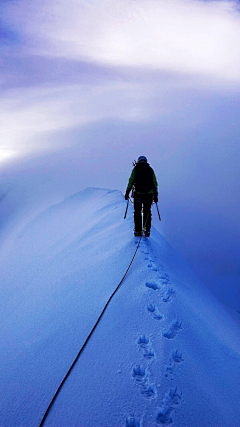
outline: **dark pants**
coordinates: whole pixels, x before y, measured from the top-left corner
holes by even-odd
[[[135,232],[141,232],[143,227],[148,231],[150,231],[151,227],[151,213],[152,197],[148,195],[144,195],[138,196],[139,195],[134,195],[134,214]],[[142,210],[143,212],[143,217],[142,214]]]

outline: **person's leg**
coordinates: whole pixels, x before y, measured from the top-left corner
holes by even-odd
[[[142,202],[138,199],[134,198],[134,216],[135,232],[142,232]]]
[[[146,232],[149,232],[150,234],[151,224],[151,210],[152,200],[150,203],[149,200],[143,203],[143,224],[145,228]]]

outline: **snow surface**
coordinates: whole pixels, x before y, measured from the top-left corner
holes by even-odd
[[[240,347],[239,328],[224,308],[196,277],[188,266],[153,227],[150,239],[143,238],[129,273],[109,306],[55,402],[45,423],[45,427],[152,427],[172,425],[178,427],[238,427],[240,423]],[[1,225],[2,239],[0,249],[1,286],[0,290],[1,320],[0,340],[1,398],[0,427],[29,427],[38,426],[56,390],[76,356],[111,294],[122,278],[133,256],[138,240],[132,233],[133,223],[131,205],[126,220],[122,220],[126,205],[122,194],[118,191],[88,188],[22,222],[20,228],[17,214]],[[0,199],[0,209],[7,213],[6,204],[11,196],[10,192]]]

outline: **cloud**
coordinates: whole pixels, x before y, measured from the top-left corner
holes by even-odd
[[[47,0],[37,3],[27,0],[10,6],[9,11],[5,13],[5,19],[11,21],[25,37],[31,52],[37,54],[96,62],[113,66],[136,67],[190,74],[210,76],[211,78],[224,79],[239,82],[240,78],[240,48],[237,42],[240,38],[240,15],[235,1],[167,0],[114,0],[107,0],[86,2],[82,0],[72,0],[70,6],[68,1]]]
[[[81,134],[82,145],[87,141],[83,130],[91,126],[95,128],[101,123],[108,123],[109,135],[117,122],[122,124],[124,129],[130,125],[135,126],[135,141],[149,140],[149,135],[161,140],[161,145],[168,146],[168,152],[172,151],[180,144],[186,144],[186,135],[192,139],[191,133],[203,129],[212,119],[215,108],[219,109],[219,103],[229,102],[226,99],[234,99],[229,112],[227,108],[223,110],[221,120],[224,116],[225,132],[228,127],[229,117],[238,111],[238,91],[231,91],[227,96],[225,87],[211,88],[210,84],[202,84],[197,87],[195,80],[159,76],[151,78],[139,79],[135,76],[136,82],[132,79],[95,82],[91,84],[79,83],[75,80],[73,84],[55,81],[45,84],[41,82],[35,85],[27,87],[14,87],[2,93],[0,108],[0,159],[8,159],[12,156],[24,155],[41,151],[54,151],[75,144],[75,135]],[[98,135],[98,145],[105,139],[112,145],[105,132]],[[66,136],[66,132],[71,133],[72,137]],[[92,143],[97,138],[95,134]],[[172,135],[169,139],[166,135]],[[87,143],[91,145],[91,139]]]
[[[147,107],[151,99],[153,88],[147,88],[137,83],[116,82],[111,84],[88,85],[80,84],[56,86],[43,86],[32,88],[17,88],[6,93],[2,98],[0,109],[0,119],[1,123],[0,136],[1,145],[0,150],[0,157],[5,157],[7,152],[24,154],[36,150],[53,150],[73,143],[68,140],[49,145],[49,137],[52,133],[67,129],[78,128],[104,120],[119,120],[135,122],[147,121],[154,113],[153,108]],[[161,112],[167,111],[170,106],[162,105]]]
[[[148,0],[117,0],[113,2],[108,0],[86,2],[81,0],[73,0],[70,7],[66,0],[46,0],[39,2],[24,0],[20,2],[6,2],[3,7],[5,24],[3,35],[7,34],[6,24],[18,37],[19,44],[4,49],[4,65],[1,77],[2,89],[0,112],[1,127],[0,134],[0,158],[8,158],[12,155],[23,154],[37,150],[52,150],[72,144],[69,140],[49,143],[50,135],[67,129],[84,127],[100,121],[115,120],[137,123],[158,121],[165,127],[174,125],[175,129],[195,129],[205,123],[207,107],[199,107],[198,97],[213,95],[217,93],[238,92],[238,84],[240,77],[240,49],[237,41],[240,35],[240,19],[235,2],[218,1],[206,2],[195,0]]]

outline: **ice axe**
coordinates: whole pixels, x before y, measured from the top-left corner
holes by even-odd
[[[159,219],[161,222],[161,219],[159,211],[158,204],[156,203],[155,202],[157,210]]]
[[[124,218],[125,220],[126,218],[129,204],[129,199],[128,199],[125,213]]]

